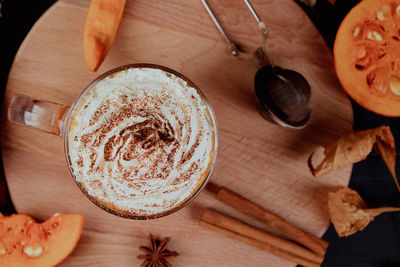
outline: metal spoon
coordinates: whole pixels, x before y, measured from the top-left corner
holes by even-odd
[[[297,129],[302,128],[306,125],[310,118],[311,112],[311,90],[309,85],[305,78],[296,71],[284,69],[273,64],[269,58],[267,52],[267,41],[271,31],[269,27],[262,22],[248,0],[244,0],[257,22],[263,36],[263,45],[255,50],[254,55],[257,59],[261,68],[256,72],[254,83],[255,91],[257,98],[257,109],[264,118],[285,127]],[[246,53],[239,50],[236,44],[230,40],[224,31],[205,0],[200,0],[215,24],[227,42],[233,56],[237,57]]]

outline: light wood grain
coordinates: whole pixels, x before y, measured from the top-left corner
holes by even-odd
[[[326,202],[327,193],[335,187],[348,184],[351,166],[316,180],[312,177],[306,166],[306,158],[316,147],[327,144],[352,128],[352,113],[350,103],[335,78],[331,54],[317,31],[300,8],[290,0],[251,1],[259,14],[274,30],[270,41],[271,58],[279,65],[302,72],[312,86],[313,108],[310,124],[303,130],[288,130],[266,121],[256,112],[253,79],[256,69],[251,63],[238,60],[230,56],[224,41],[197,0],[132,0],[128,2],[116,41],[105,61],[96,74],[87,70],[83,57],[82,32],[88,1],[65,0],[58,2],[45,13],[27,36],[17,55],[10,73],[6,93],[6,108],[11,95],[18,93],[69,105],[84,87],[100,73],[117,66],[137,62],[155,63],[174,68],[192,79],[206,95],[214,109],[218,120],[220,144],[217,162],[212,181],[224,185],[283,217],[295,225],[321,236],[329,224]],[[178,251],[180,256],[170,261],[175,266],[294,266],[290,262],[235,241],[201,227],[198,223],[203,206],[209,206],[258,226],[263,227],[218,202],[206,192],[201,193],[189,206],[169,217],[148,221],[132,221],[111,215],[94,206],[78,189],[70,176],[64,156],[62,139],[30,128],[3,122],[2,143],[5,172],[13,201],[18,212],[44,219],[56,212],[75,212],[85,214],[86,221],[83,235],[77,248],[61,266],[138,266],[138,246],[146,244],[149,232],[159,237],[172,236],[169,249]],[[250,50],[256,48],[261,38],[256,24],[242,1],[209,0],[231,38]]]

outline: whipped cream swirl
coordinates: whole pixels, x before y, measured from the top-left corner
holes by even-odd
[[[163,70],[151,68],[131,68],[109,76],[96,84],[83,98],[72,119],[69,134],[69,153],[72,170],[76,179],[89,195],[108,207],[121,212],[134,215],[154,215],[174,208],[190,196],[207,176],[215,150],[215,125],[208,106],[194,88],[188,85],[186,81]]]

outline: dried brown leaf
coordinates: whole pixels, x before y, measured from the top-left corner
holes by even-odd
[[[377,216],[384,212],[399,211],[399,207],[369,208],[368,206],[356,191],[348,188],[342,188],[336,192],[328,193],[328,206],[331,220],[339,236],[348,236],[362,230]]]
[[[399,192],[400,188],[396,175],[395,170],[396,153],[394,139],[389,127],[387,126],[382,126],[377,128],[362,131],[352,132],[342,137],[333,143],[325,147],[324,153],[325,157],[317,167],[314,167],[312,163],[313,154],[311,154],[308,160],[308,165],[312,174],[315,176],[320,176],[350,164],[364,160],[373,149],[382,157],[394,179]]]

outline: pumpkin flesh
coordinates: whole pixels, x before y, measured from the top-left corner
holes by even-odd
[[[58,264],[70,254],[77,244],[81,235],[83,227],[84,219],[83,215],[77,214],[56,214],[43,223],[37,223],[30,217],[26,215],[16,214],[6,217],[0,214],[0,266],[54,266]]]
[[[365,108],[379,114],[387,116],[400,116],[400,0],[364,0],[354,7],[345,18],[339,28],[334,45],[334,56],[336,73],[343,87],[352,99]]]

